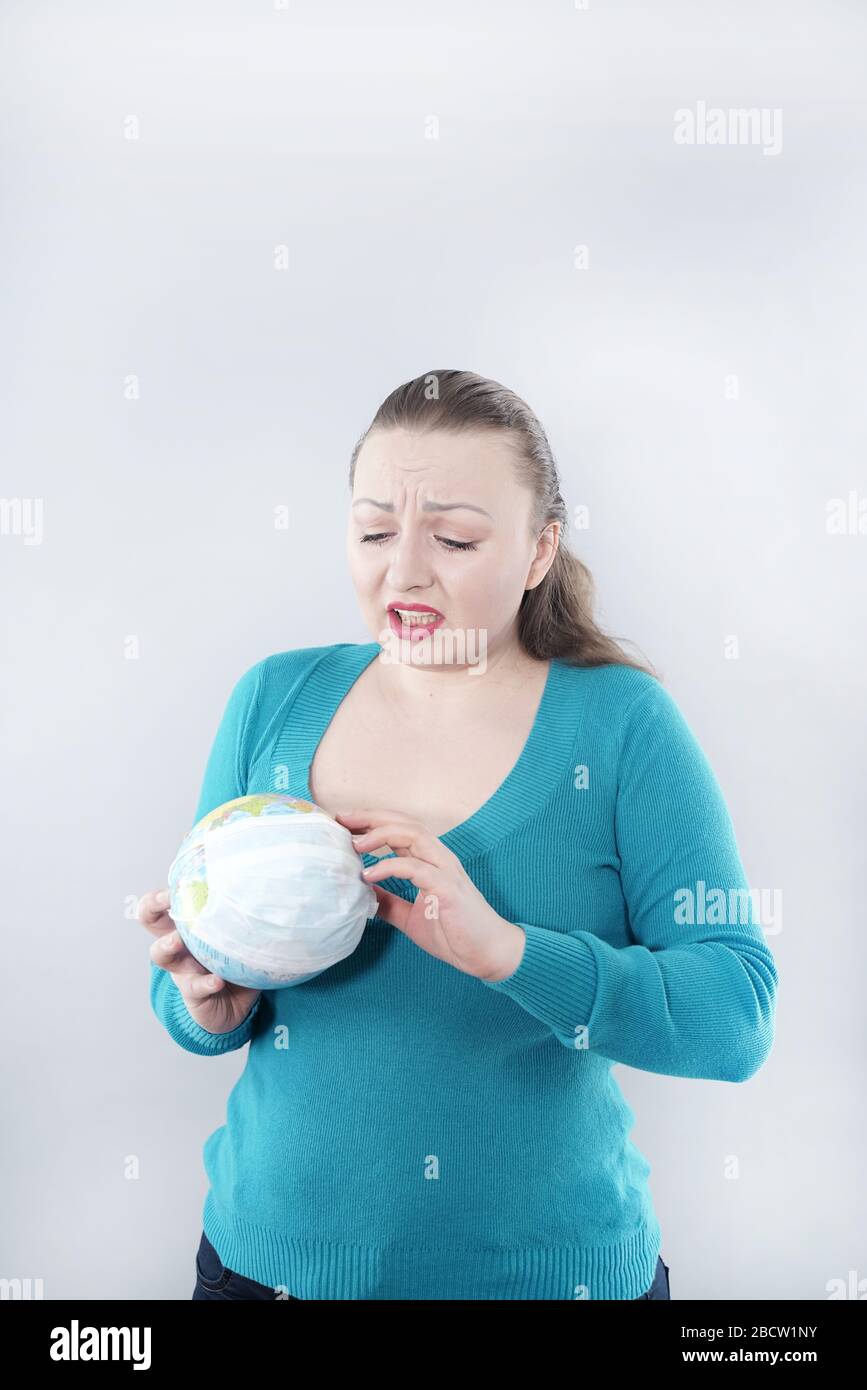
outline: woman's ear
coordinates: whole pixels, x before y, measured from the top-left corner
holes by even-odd
[[[525,585],[525,591],[537,587],[547,573],[554,561],[558,549],[561,526],[559,521],[554,521],[547,524],[539,536],[534,557],[530,567]]]

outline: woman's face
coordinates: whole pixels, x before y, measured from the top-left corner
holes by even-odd
[[[554,558],[559,526],[551,522],[539,538],[531,533],[531,492],[517,480],[510,445],[502,432],[482,431],[458,434],[441,431],[418,433],[398,428],[370,432],[357,457],[348,531],[349,566],[364,618],[374,640],[424,642],[427,655],[417,664],[437,664],[436,650],[447,645],[433,635],[440,629],[467,635],[467,643],[481,639],[489,655],[516,643],[516,616],[524,591],[539,584]]]

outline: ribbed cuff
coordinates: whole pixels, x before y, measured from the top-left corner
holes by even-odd
[[[593,950],[582,935],[571,935],[554,930],[518,922],[527,937],[520,964],[512,974],[499,981],[483,981],[488,987],[507,995],[550,1028],[566,1045],[581,1046],[584,1035],[579,1031],[589,1026],[597,990],[597,965]]]
[[[215,1055],[234,1050],[244,1045],[250,1038],[253,1022],[262,1000],[261,992],[245,1019],[234,1029],[226,1033],[214,1034],[205,1029],[193,1018],[175,981],[169,972],[161,972],[167,975],[167,982],[164,986],[164,1009],[158,1012],[169,1035],[181,1046],[190,1051],[202,1055]],[[151,962],[152,970],[162,969]]]

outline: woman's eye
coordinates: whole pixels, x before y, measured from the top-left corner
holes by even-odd
[[[476,543],[459,541],[453,539],[441,537],[435,538],[440,541],[446,548],[450,549],[467,551],[476,549]]]
[[[477,549],[477,543],[460,541],[451,538],[435,537],[446,549],[451,550],[471,551]],[[361,536],[361,543],[370,543],[378,545],[391,538],[392,533],[367,533]]]

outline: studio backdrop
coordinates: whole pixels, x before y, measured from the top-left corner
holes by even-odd
[[[411,377],[452,367],[477,372],[515,390],[540,416],[560,468],[571,545],[596,579],[599,623],[652,661],[696,733],[720,781],[780,980],[773,1053],[745,1085],[614,1069],[631,1108],[679,1298],[864,1298],[867,1260],[863,1171],[865,1060],[863,888],[867,528],[863,372],[867,15],[856,4],[736,0],[721,10],[688,3],[328,4],[38,3],[2,9],[3,448],[0,546],[3,674],[2,921],[4,945],[1,1277],[39,1282],[43,1298],[189,1299],[206,1182],[201,1145],[220,1124],[247,1049],[208,1059],[178,1048],[150,1010],[148,936],[134,915],[139,896],[159,886],[193,818],[208,754],[229,694],[242,673],[273,652],[369,640],[346,567],[349,454],[384,396]]]

